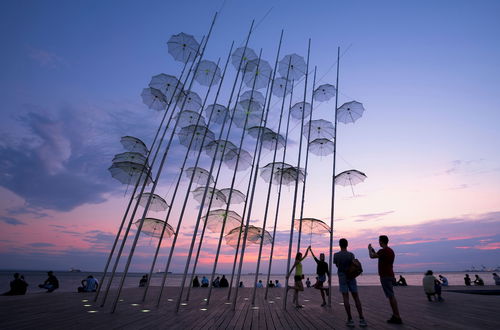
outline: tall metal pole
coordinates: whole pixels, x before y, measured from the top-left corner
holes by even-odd
[[[330,231],[329,258],[329,268],[330,274],[332,273],[333,253],[333,240],[334,222],[335,200],[335,187],[336,155],[337,133],[337,110],[338,106],[339,84],[339,71],[340,51],[340,47],[338,47],[337,60],[336,88],[335,104],[334,119],[334,141],[333,139],[334,147],[333,152],[332,175],[332,197],[331,204],[330,225],[331,233]],[[331,280],[330,278],[329,285],[328,306],[331,306],[331,298],[332,294],[331,285]]]
[[[302,147],[303,133],[303,124],[305,111],[302,114],[302,123],[300,132],[298,160],[297,163],[297,176],[295,185],[294,196],[292,211],[291,225],[290,231],[289,244],[286,271],[288,275],[290,267],[290,263],[292,248],[293,236],[295,215],[296,213],[296,207],[299,181],[300,177],[300,168]],[[305,81],[303,102],[305,104],[307,89],[308,76],[310,55],[310,51],[311,39],[309,39],[308,46],[308,50]],[[286,276],[285,285],[285,290],[283,300],[283,308],[286,309],[287,296],[288,288],[288,276]]]
[[[302,231],[302,221],[304,214],[305,199],[306,191],[306,185],[308,174],[308,169],[309,149],[310,141],[311,125],[312,115],[314,103],[314,92],[316,80],[316,72],[317,70],[315,66],[314,73],[313,84],[312,88],[313,92],[311,98],[311,110],[309,116],[309,125],[307,135],[307,139],[306,143],[307,143],[305,160],[304,173],[304,180],[302,188],[302,197],[300,213],[299,222],[299,229],[297,247],[297,251],[300,251],[300,247]],[[301,125],[304,125],[303,121]]]

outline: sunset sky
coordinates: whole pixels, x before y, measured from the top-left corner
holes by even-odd
[[[500,45],[498,41],[500,1],[314,1],[209,1],[5,1],[0,2],[0,35],[2,40],[0,86],[1,107],[0,138],[0,256],[2,269],[37,270],[78,268],[91,271],[102,270],[131,191],[112,178],[107,170],[115,153],[124,152],[119,140],[122,135],[135,135],[150,145],[162,114],[147,108],[139,96],[154,74],[164,73],[179,76],[183,66],[168,54],[166,42],[171,35],[183,32],[194,35],[199,42],[207,32],[215,11],[220,11],[204,57],[224,63],[232,43],[242,46],[253,18],[256,25],[248,45],[258,53],[261,48],[264,59],[274,64],[280,32],[285,30],[281,57],[293,53],[306,57],[308,41],[311,37],[311,68],[318,67],[318,84],[335,83],[336,48],[341,47],[339,104],[354,100],[364,103],[365,113],[355,124],[338,124],[337,173],[352,168],[366,173],[368,180],[352,188],[337,186],[334,251],[339,237],[346,237],[367,271],[375,271],[376,263],[367,260],[366,244],[376,244],[379,234],[387,234],[397,255],[395,268],[399,271],[446,270],[500,266]],[[332,157],[310,156],[304,216],[330,220]],[[285,273],[293,188],[285,188],[278,227],[275,273]],[[197,203],[190,197],[171,271],[183,271],[197,213]],[[169,199],[186,149],[175,138],[157,193]],[[149,267],[156,240],[142,235],[131,270],[144,271]],[[257,183],[258,192],[251,217],[253,225],[261,226],[267,185],[260,177]],[[204,243],[200,271],[210,271],[218,235],[210,234]],[[287,162],[296,165],[300,125],[294,122]],[[314,109],[313,118],[333,121],[334,102],[325,102]],[[175,227],[188,184],[184,178],[169,222]],[[231,268],[233,248],[223,244],[220,272]],[[256,246],[246,249],[244,273],[255,270]],[[219,103],[226,104],[235,72],[231,64]],[[328,237],[312,237],[314,252],[328,252]],[[273,97],[270,124],[276,130],[280,99]],[[237,173],[236,188],[245,192],[249,171]],[[158,268],[164,267],[171,240],[164,243]],[[303,101],[303,83],[296,86],[293,103]],[[232,172],[224,166],[223,188],[229,186]],[[272,189],[271,215],[267,223],[272,222],[277,189]],[[270,163],[273,154],[264,152],[260,166]],[[208,89],[195,83],[193,89],[203,97]],[[245,138],[245,150],[253,151],[254,139]],[[203,154],[201,166],[208,168],[210,159]],[[267,265],[269,247],[265,247],[263,267]],[[305,265],[307,271],[315,270],[310,259]],[[166,214],[150,212],[149,216],[161,218]],[[241,213],[243,205],[231,208]],[[307,96],[311,96],[311,76]]]

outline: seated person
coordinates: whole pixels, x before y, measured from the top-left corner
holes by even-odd
[[[466,274],[464,278],[464,282],[466,286],[471,286],[471,277],[470,279],[469,274]]]
[[[282,288],[282,286],[280,282],[279,284],[279,280],[275,280],[275,287],[278,288]]]
[[[44,283],[39,285],[39,288],[47,289],[47,292],[52,292],[57,289],[59,288],[59,282],[55,275],[54,275],[52,271],[50,271],[46,274],[48,274],[48,278],[46,279]]]
[[[442,286],[448,286],[448,282],[447,278],[441,275],[439,275],[439,278],[441,282]]]
[[[263,285],[262,280],[259,280],[257,284],[256,285],[257,288],[263,288]]]
[[[496,274],[498,273],[494,273],[492,274],[495,284],[496,285],[500,285],[500,276],[498,275]]]
[[[195,276],[195,278],[193,280],[193,287],[200,287],[200,283],[198,277],[199,276]]]
[[[148,275],[146,274],[144,275],[143,275],[139,283],[139,287],[145,287],[147,285],[148,279]]]
[[[475,277],[474,284],[478,286],[484,286],[484,282],[476,273]]]
[[[218,275],[212,284],[213,287],[220,288],[220,278]]]
[[[244,286],[243,281],[240,281],[239,286],[241,288],[245,287]]]
[[[270,288],[274,288],[275,286],[272,280],[270,280],[268,284],[269,289]]]
[[[207,287],[209,286],[209,282],[208,277],[207,279],[204,275],[202,278],[201,285],[201,287]]]
[[[228,287],[229,285],[228,281],[225,277],[225,275],[223,275],[220,281],[220,287],[223,288]]]
[[[24,295],[26,294],[28,283],[24,280],[24,276],[23,276],[18,273],[13,274],[14,280],[10,282],[10,291],[5,292],[3,295]]]
[[[309,278],[309,276],[306,281],[306,287],[309,288],[311,287],[311,282]],[[318,280],[318,278],[315,279]]]
[[[425,275],[422,282],[423,282],[424,292],[426,293],[428,301],[432,301],[431,297],[437,295],[438,297],[438,301],[443,301],[442,297],[441,296],[441,284],[433,275],[433,274],[432,270],[428,270],[425,274]]]
[[[402,286],[407,286],[407,283],[405,278],[401,275],[400,276],[400,277],[398,281],[397,280],[397,285]]]
[[[91,275],[90,274],[87,278],[81,281],[81,287],[78,287],[78,292],[96,292],[96,291],[98,287],[98,281]]]

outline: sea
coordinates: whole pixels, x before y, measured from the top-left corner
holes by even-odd
[[[46,291],[38,288],[38,284],[42,284],[47,277],[47,272],[41,271],[0,270],[0,293],[8,291],[10,282],[13,278],[15,272],[22,274],[29,285],[27,294],[42,292]],[[61,271],[54,270],[55,276],[59,279],[60,287],[58,291],[63,292],[76,292],[81,283],[88,275],[92,275],[99,280],[102,276],[102,272],[91,272],[83,271],[79,272]],[[464,279],[465,272],[436,272],[436,276],[440,274],[444,276],[448,279],[450,285],[464,285]],[[358,285],[365,286],[375,286],[380,285],[378,274],[366,274],[360,275],[357,279]],[[398,279],[400,274],[407,280],[408,285],[413,286],[422,286],[423,273],[396,273]],[[144,273],[129,273],[124,283],[125,288],[137,287],[140,280]],[[473,280],[476,273],[484,280],[485,285],[495,285],[491,272],[480,272],[474,273],[470,272],[469,275]],[[180,286],[182,279],[182,274],[177,274],[167,274],[166,286]],[[253,287],[253,283],[255,274],[245,274],[240,277],[246,287]],[[160,287],[163,275],[157,273],[152,275],[151,285]],[[283,284],[285,279],[285,274],[271,274],[271,280],[278,280]],[[112,284],[112,288],[117,287],[122,274],[118,273]],[[305,275],[306,280],[309,276],[311,283],[315,282],[315,274]],[[264,284],[266,280],[266,274],[257,276]],[[331,286],[338,286],[338,284],[335,278]],[[204,274],[198,274],[199,278],[205,275],[210,279],[210,275]],[[227,278],[229,274],[225,274]],[[217,275],[222,277],[222,274]]]

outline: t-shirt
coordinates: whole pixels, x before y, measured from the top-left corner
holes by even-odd
[[[435,284],[436,278],[432,275],[425,275],[422,282],[423,282],[423,285],[425,293],[430,294],[434,294],[435,292]]]
[[[86,281],[86,285],[84,289],[85,291],[89,292],[93,291],[97,289],[97,285],[98,283],[96,279],[94,278],[88,278],[84,281]]]
[[[380,277],[394,277],[393,266],[394,261],[395,257],[394,251],[389,247],[388,247],[380,249],[377,253],[378,257],[378,272]]]
[[[317,264],[317,268],[316,272],[318,276],[322,276],[326,274],[328,274],[328,265],[326,262],[316,258],[315,256],[314,259],[315,260]]]
[[[346,251],[342,251],[342,250],[334,254],[334,258],[333,261],[335,265],[336,265],[338,269],[338,273],[346,273],[350,265],[355,257],[353,253]]]
[[[298,276],[302,276],[302,264],[299,262],[296,266],[295,275]]]

